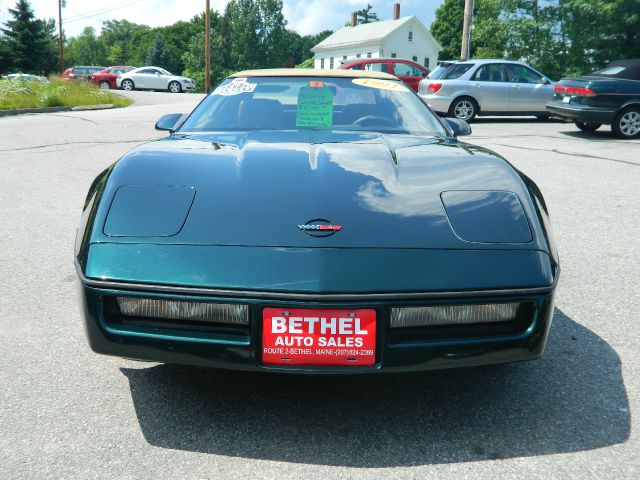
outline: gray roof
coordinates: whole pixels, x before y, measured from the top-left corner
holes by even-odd
[[[440,49],[438,42],[432,37],[428,31],[415,16],[409,16],[394,20],[387,20],[357,25],[356,27],[347,26],[340,29],[312,48],[311,52],[322,50],[354,45],[375,43],[383,39],[399,28],[413,21],[421,28],[422,28]]]

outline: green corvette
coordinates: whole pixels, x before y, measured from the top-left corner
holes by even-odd
[[[471,133],[466,122],[436,117],[414,92],[393,76],[373,71],[247,70],[224,80],[190,114],[162,116],[155,128],[169,131],[168,137],[135,148],[97,177],[89,189],[76,242],[75,261],[81,285],[85,327],[91,348],[98,353],[153,361],[237,369],[305,373],[368,373],[422,370],[536,359],[543,354],[551,322],[559,265],[544,199],[535,184],[494,152],[459,142],[456,136]]]

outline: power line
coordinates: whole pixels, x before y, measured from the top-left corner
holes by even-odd
[[[135,0],[135,1],[122,4],[118,6],[106,8],[101,9],[79,15],[65,19],[64,18],[65,23],[70,23],[106,14],[107,13],[129,7],[136,4],[143,2],[148,0]]]

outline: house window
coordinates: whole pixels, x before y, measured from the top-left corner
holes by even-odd
[[[329,68],[332,69],[334,68],[334,57],[330,57],[330,61]]]
[[[320,69],[324,69],[324,58],[323,58],[321,59],[320,60]]]
[[[359,52],[356,56],[356,58],[361,58],[361,54]]]
[[[397,56],[397,54],[395,53],[391,53],[391,58],[396,58]]]
[[[414,62],[417,62],[417,56],[413,56],[412,59]]]
[[[424,63],[423,65],[427,68],[429,68],[429,59],[428,57],[424,57]]]
[[[368,53],[367,54],[367,58],[371,58],[372,57],[372,53],[370,52]]]
[[[408,36],[408,41],[411,42],[412,42],[413,38],[413,32],[411,31],[409,31]]]

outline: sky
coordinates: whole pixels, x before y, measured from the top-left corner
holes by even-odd
[[[87,26],[93,26],[98,32],[103,21],[125,19],[135,23],[145,24],[153,27],[169,25],[179,20],[189,20],[195,15],[205,10],[205,0],[112,0],[104,3],[84,0],[67,0],[63,13],[63,25],[67,37],[78,35]],[[394,0],[283,0],[283,11],[289,29],[296,30],[300,35],[314,34],[326,29],[336,30],[350,20],[351,12],[366,7],[368,2],[382,20],[391,19]],[[400,0],[402,17],[416,15],[428,29],[433,20],[435,11],[444,0]],[[55,18],[57,24],[58,12],[58,0],[29,0],[37,18]],[[17,0],[0,0],[0,23],[4,24],[10,17],[8,9],[15,6]],[[211,8],[223,12],[228,0],[210,0]]]

